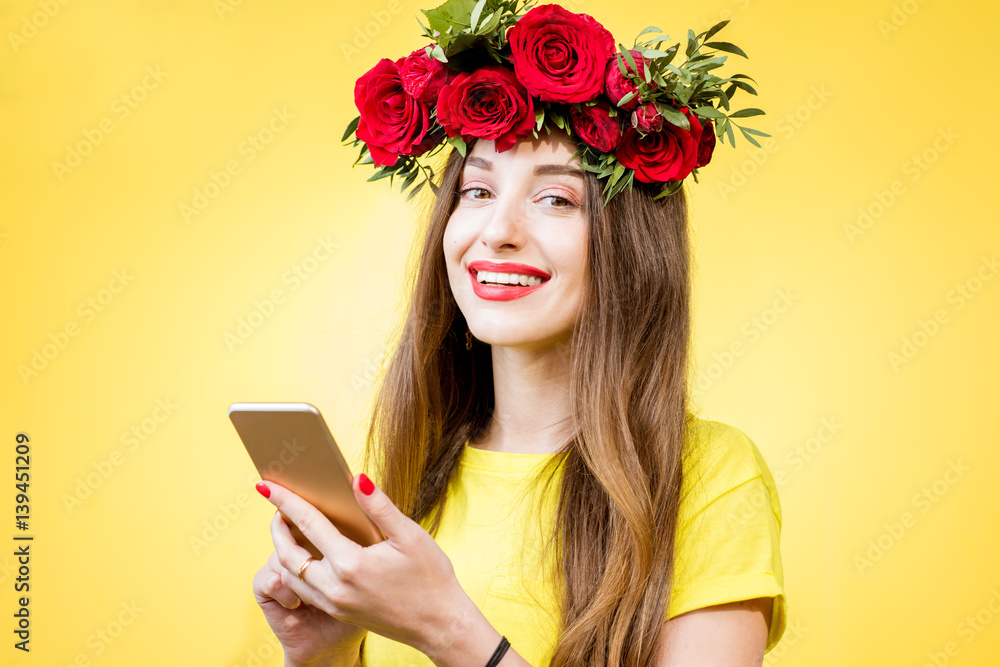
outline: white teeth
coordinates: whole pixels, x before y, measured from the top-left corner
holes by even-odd
[[[531,286],[541,284],[543,281],[542,277],[523,274],[503,273],[483,271],[477,271],[477,280],[481,283],[492,283]]]

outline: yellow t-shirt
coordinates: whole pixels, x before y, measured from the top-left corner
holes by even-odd
[[[450,487],[436,541],[452,561],[460,584],[497,630],[508,638],[512,647],[534,667],[547,666],[558,640],[557,602],[552,591],[553,562],[542,559],[542,537],[551,534],[562,471],[561,462],[545,496],[538,496],[528,483],[536,471],[556,454],[505,453],[482,450],[466,446]],[[667,619],[698,608],[761,597],[774,597],[766,650],[777,644],[785,628],[787,614],[780,549],[781,510],[778,495],[769,468],[754,444],[741,431],[718,422],[696,419],[686,440],[678,531],[675,547],[674,591],[668,606]],[[366,667],[433,665],[421,652],[371,632],[364,643]]]

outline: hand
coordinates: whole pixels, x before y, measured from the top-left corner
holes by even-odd
[[[284,649],[286,664],[307,665],[331,665],[339,656],[351,655],[350,665],[354,664],[360,642],[368,631],[332,617],[322,610],[302,602],[295,592],[284,583],[296,578],[297,572],[288,572],[278,561],[277,552],[272,552],[264,566],[255,574],[253,585],[255,597],[264,614],[269,625]],[[276,512],[272,521],[272,532],[284,533],[290,541],[292,536],[280,515]]]
[[[450,560],[433,539],[421,526],[402,513],[363,473],[352,481],[355,496],[363,511],[381,530],[387,539],[365,548],[342,535],[321,512],[293,492],[273,482],[262,483],[270,490],[268,497],[287,521],[293,522],[325,557],[311,563],[300,581],[297,576],[298,569],[310,553],[295,542],[282,520],[272,532],[283,585],[304,602],[336,619],[411,646],[431,656],[449,646],[475,624],[487,621],[459,584]]]

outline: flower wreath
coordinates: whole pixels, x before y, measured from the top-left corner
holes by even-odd
[[[723,21],[697,35],[689,29],[683,64],[672,65],[680,44],[661,48],[666,37],[658,27],[648,27],[639,34],[631,50],[615,43],[611,33],[589,15],[573,13],[553,3],[532,7],[533,0],[449,0],[435,9],[423,10],[429,26],[420,25],[431,44],[395,61],[384,58],[355,82],[355,101],[359,114],[346,128],[342,141],[361,148],[356,164],[373,163],[379,170],[368,180],[401,177],[403,192],[423,173],[424,179],[409,193],[407,200],[427,184],[437,193],[433,169],[425,162],[448,144],[465,156],[467,142],[477,138],[494,141],[497,153],[511,149],[518,138],[557,126],[575,141],[582,168],[605,180],[605,202],[634,181],[662,185],[657,198],[677,192],[685,178],[710,162],[717,140],[735,145],[734,124],[752,145],[760,147],[753,136],[770,137],[762,132],[737,125],[732,119],[763,115],[763,110],[748,107],[727,115],[733,95],[739,89],[758,94],[742,73],[724,79],[711,74],[727,57],[703,52],[704,47],[748,57],[740,48],[728,42],[708,41],[730,21]],[[660,37],[638,41],[649,33]]]

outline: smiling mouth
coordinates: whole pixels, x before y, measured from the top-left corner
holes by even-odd
[[[547,280],[539,276],[514,273],[508,273],[484,271],[477,271],[473,270],[476,279],[480,284],[502,286],[535,286],[541,284]]]

